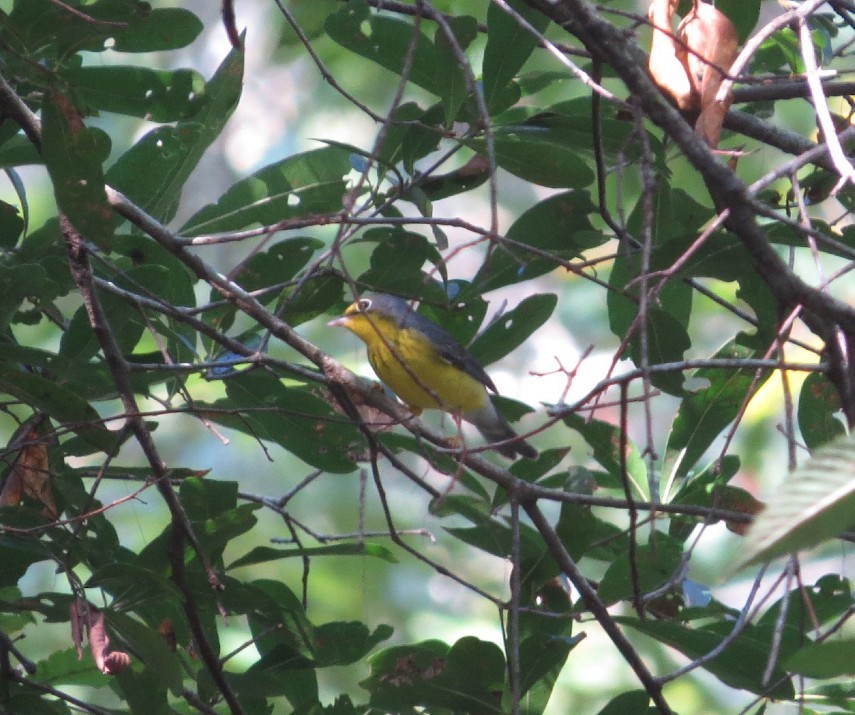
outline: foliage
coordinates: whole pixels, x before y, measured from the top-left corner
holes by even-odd
[[[719,599],[696,576],[698,550],[722,537],[719,524],[742,536],[760,506],[750,492],[756,478],[786,465],[799,481],[745,540],[745,560],[798,551],[846,531],[853,473],[852,441],[842,436],[855,420],[855,312],[849,272],[855,259],[850,119],[834,113],[853,88],[813,71],[846,69],[853,24],[845,4],[807,2],[758,27],[757,3],[719,2],[749,52],[741,69],[767,81],[734,86],[716,155],[643,71],[653,30],[634,5],[581,0],[454,3],[322,2],[276,2],[284,50],[313,66],[335,91],[336,113],[353,109],[376,123],[371,140],[323,137],[249,173],[189,212],[181,194],[228,125],[248,81],[242,48],[262,27],[240,36],[229,1],[220,27],[184,8],[129,0],[15,0],[0,16],[0,159],[10,191],[0,203],[0,383],[5,447],[0,518],[0,710],[11,713],[541,713],[561,698],[564,673],[591,659],[587,634],[603,633],[622,662],[613,687],[593,700],[602,713],[690,712],[671,682],[692,683],[702,669],[722,685],[703,696],[716,712],[738,700],[742,712],[769,700],[836,706],[851,696],[851,639],[833,639],[854,610],[850,583],[836,572],[803,579],[794,556],[770,577],[754,565],[754,584]],[[509,464],[410,412],[322,350],[321,325],[369,289],[411,298],[490,366],[550,335],[537,369],[558,357],[559,387],[547,406],[496,399],[504,413],[542,449],[539,458]],[[352,619],[328,617],[312,601],[324,564],[334,573],[333,598],[344,599],[360,584],[346,580],[355,559],[404,575],[416,567],[480,598],[495,613],[495,638],[393,632],[391,592]],[[203,453],[171,449],[196,421],[224,439],[248,436],[237,475]],[[374,482],[364,499],[382,514],[383,529],[341,535],[335,508],[358,476]],[[205,72],[173,66],[172,53],[198,43],[201,32],[227,33],[233,48]],[[560,321],[603,342],[595,380],[579,386],[593,359],[553,332]],[[122,506],[143,498],[157,533],[136,545],[123,528]],[[269,457],[284,466],[277,493],[260,494],[252,465]],[[761,443],[751,416],[771,393],[777,435]],[[67,634],[46,653],[31,652],[26,639],[54,623]],[[144,119],[145,132],[129,144],[119,116]],[[428,528],[448,551],[439,557],[422,545]],[[358,686],[329,688],[337,668]],[[390,494],[408,479],[407,510]],[[45,566],[57,574],[51,586],[32,576]],[[269,544],[272,520],[291,535]],[[46,183],[56,208],[41,216]]]

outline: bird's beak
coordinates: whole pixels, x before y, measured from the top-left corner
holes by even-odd
[[[326,326],[333,327],[346,327],[350,321],[350,317],[345,315],[337,318],[328,322]]]

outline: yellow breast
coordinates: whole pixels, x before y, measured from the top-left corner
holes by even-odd
[[[368,359],[380,379],[407,404],[415,408],[438,408],[449,412],[462,413],[482,407],[489,400],[486,388],[480,382],[440,357],[428,342],[417,333],[409,330],[400,330],[383,340],[378,339],[368,342]]]

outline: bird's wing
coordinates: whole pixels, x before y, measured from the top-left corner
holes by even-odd
[[[443,328],[415,312],[410,312],[404,322],[404,328],[416,330],[425,335],[432,345],[436,346],[439,357],[475,378],[493,392],[498,392],[492,380],[481,365],[476,360],[454,337]]]

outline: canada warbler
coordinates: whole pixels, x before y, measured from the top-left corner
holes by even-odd
[[[347,328],[366,343],[369,362],[381,380],[418,415],[423,408],[438,408],[473,424],[489,442],[515,441],[496,446],[497,451],[510,459],[519,455],[532,459],[539,454],[532,446],[520,438],[494,406],[487,391],[497,392],[494,383],[476,359],[444,329],[418,313],[404,299],[384,294],[365,295],[349,306],[342,316],[327,324]]]

